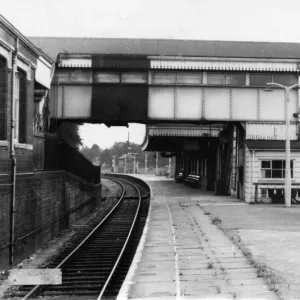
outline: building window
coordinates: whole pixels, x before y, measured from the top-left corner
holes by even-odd
[[[241,85],[245,85],[246,83],[246,74],[244,73],[226,73],[226,85],[235,85],[233,86]]]
[[[226,83],[226,78],[225,73],[207,73],[207,83],[210,85],[225,85]]]
[[[26,73],[19,69],[18,70],[18,71],[15,75],[15,109],[14,113],[15,119],[15,140],[20,143],[26,143],[26,133],[27,125],[26,127],[27,101],[27,86]]]
[[[266,179],[276,179],[285,178],[285,160],[264,160],[262,161],[261,162],[261,178]],[[291,173],[291,177],[293,178],[293,163],[292,159],[290,163]]]
[[[7,66],[6,61],[4,58],[0,57],[0,140],[5,140],[6,138],[6,98],[7,80]]]
[[[229,73],[220,73],[211,72],[207,73],[207,83],[210,85],[225,85],[238,86],[242,86],[246,84],[246,74],[244,73],[233,73],[235,72]]]
[[[275,82],[284,85],[288,86],[293,85],[298,83],[298,78],[296,74],[291,74],[279,73],[275,73],[277,74],[273,74],[273,82]]]
[[[94,83],[119,83],[120,81],[120,74],[117,72],[96,72],[94,75]]]
[[[55,76],[56,83],[92,83],[92,71],[90,70],[83,70],[77,69],[73,70],[60,70]]]
[[[153,72],[152,73],[152,83],[155,84],[176,85],[174,84],[185,85],[199,85],[203,84],[203,72],[170,72],[155,71]]]
[[[298,83],[298,79],[296,75],[295,74],[277,73],[250,73],[250,85],[257,86],[266,86],[267,84],[268,83],[273,82],[288,86]]]
[[[147,73],[129,72],[125,72],[121,74],[121,82],[124,83],[147,83],[148,81],[148,75]]]
[[[152,83],[157,84],[175,84],[176,82],[176,72],[153,72],[152,75]]]
[[[177,75],[177,83],[180,84],[194,85],[198,85],[203,83],[203,73],[198,72],[178,72]]]

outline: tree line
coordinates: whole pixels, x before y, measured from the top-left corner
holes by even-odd
[[[150,169],[155,168],[156,164],[156,152],[146,152],[142,151],[142,149],[140,145],[134,143],[122,142],[115,142],[113,146],[109,148],[102,149],[96,144],[92,145],[92,147],[88,147],[86,146],[81,148],[80,150],[83,155],[92,162],[96,164],[101,163],[103,169],[108,169],[112,167],[112,161],[115,156],[116,163],[120,157],[125,154],[131,153],[135,153],[136,158],[136,162],[138,162],[140,168],[145,168],[145,157],[147,154],[147,167]],[[168,159],[163,158],[159,156],[159,167],[161,167],[168,164]]]

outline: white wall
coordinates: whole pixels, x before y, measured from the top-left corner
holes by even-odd
[[[285,151],[254,151],[254,159],[253,156],[253,152],[246,147],[245,160],[245,201],[249,203],[254,201],[254,189],[253,182],[258,182],[261,178],[260,179],[261,160],[274,159],[280,159],[285,160]],[[293,180],[300,182],[300,151],[298,152],[291,152],[291,160],[294,160],[294,176]],[[260,189],[257,191],[259,192],[258,196],[260,197]],[[272,182],[272,179],[269,181]]]

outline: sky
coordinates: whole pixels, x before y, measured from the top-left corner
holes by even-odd
[[[2,0],[0,13],[5,17],[19,30],[26,36],[112,37],[135,38],[157,38],[213,40],[258,41],[300,42],[299,20],[300,0],[146,0],[50,0],[12,0],[6,1]],[[117,141],[127,141],[129,129],[118,127],[108,129],[105,125],[85,125],[81,126],[80,131],[83,142],[87,147],[97,143],[101,148],[109,148]],[[145,130],[144,125],[137,124],[129,125],[130,141],[137,143],[142,143]]]

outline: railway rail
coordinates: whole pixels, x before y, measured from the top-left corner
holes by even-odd
[[[116,297],[129,268],[139,242],[141,236],[148,212],[149,204],[149,191],[144,187],[137,183],[132,182],[133,178],[130,180],[110,175],[105,177],[118,183],[122,188],[122,193],[117,203],[99,224],[97,224],[81,242],[75,246],[73,244],[65,248],[63,252],[50,263],[46,268],[60,268],[62,271],[62,285],[49,285],[30,287],[23,286],[14,296],[18,296],[25,300],[35,296],[64,296],[73,295],[81,296],[86,295],[98,300],[104,297],[112,299]]]

